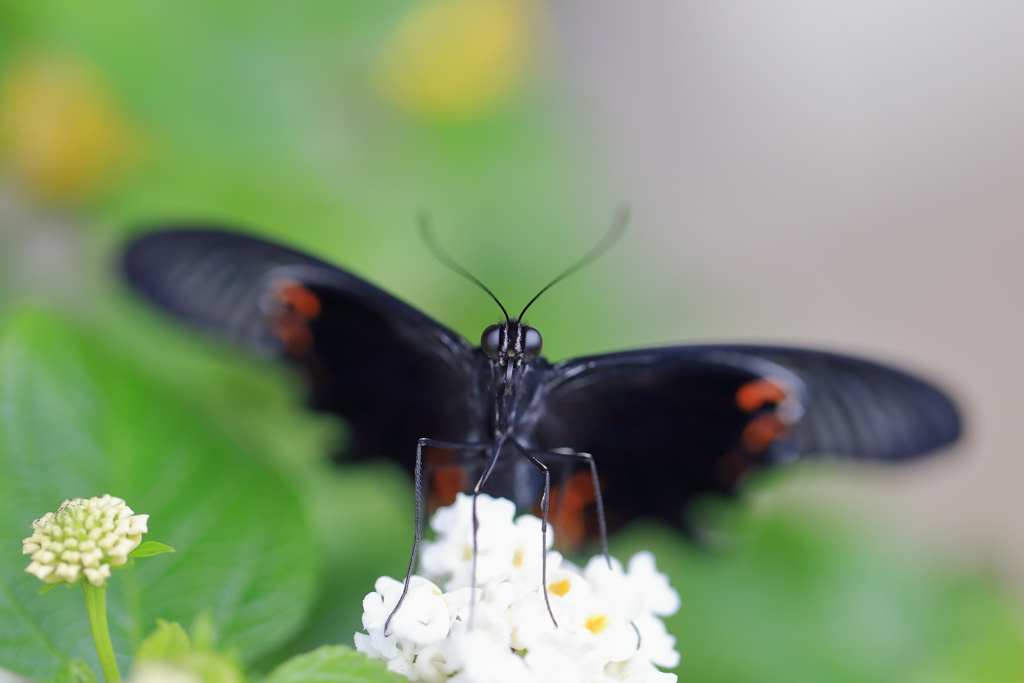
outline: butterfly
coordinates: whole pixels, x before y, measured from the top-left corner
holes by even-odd
[[[136,290],[171,314],[265,354],[286,358],[299,368],[308,386],[311,408],[343,416],[352,429],[345,458],[385,457],[401,464],[417,481],[417,516],[423,489],[435,505],[451,503],[457,491],[483,492],[513,500],[521,512],[543,508],[564,545],[575,546],[638,517],[655,517],[685,530],[689,502],[705,493],[731,495],[752,471],[808,455],[822,454],[900,462],[956,441],[962,427],[956,406],[943,392],[923,380],[885,365],[824,351],[740,344],[670,346],[623,351],[550,362],[541,355],[543,336],[516,316],[485,328],[478,347],[421,312],[353,274],[297,250],[220,227],[170,226],[133,240],[123,255],[123,273]],[[480,284],[459,265],[445,263]]]

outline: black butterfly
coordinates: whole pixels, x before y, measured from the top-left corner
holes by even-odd
[[[601,494],[611,527],[640,516],[657,517],[683,528],[688,501],[707,492],[730,494],[751,470],[810,454],[830,454],[895,462],[925,453],[958,439],[961,421],[951,400],[926,382],[884,365],[819,351],[752,345],[695,345],[634,350],[549,363],[541,354],[541,333],[512,317],[485,329],[479,347],[382,290],[341,269],[289,248],[222,229],[188,227],[150,233],[131,243],[124,256],[124,272],[133,286],[171,313],[265,353],[286,356],[301,368],[309,384],[312,408],[339,414],[351,425],[347,458],[383,456],[394,460],[425,483],[436,504],[450,502],[456,491],[477,489],[513,500],[521,511],[535,509],[542,498],[562,541],[572,545],[602,533]],[[424,471],[417,463],[417,453],[425,457]]]

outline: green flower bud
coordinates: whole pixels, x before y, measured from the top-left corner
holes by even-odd
[[[105,494],[101,497],[66,499],[55,513],[48,513],[30,525],[33,530],[32,536],[23,540],[23,554],[30,555],[32,560],[25,571],[50,584],[65,583],[74,584],[84,579],[95,586],[100,586],[110,577],[111,569],[124,565],[132,551],[140,545],[142,534],[147,532],[148,515],[135,514],[122,499]]]

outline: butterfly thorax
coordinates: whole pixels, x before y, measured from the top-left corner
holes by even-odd
[[[524,395],[527,386],[523,379],[529,375],[530,363],[539,357],[542,346],[542,338],[538,330],[524,324],[517,318],[510,318],[503,322],[486,327],[481,337],[481,349],[490,361],[491,369],[490,392],[495,397],[494,410],[494,424],[496,434],[508,434],[514,424],[518,407],[524,400],[529,401]]]

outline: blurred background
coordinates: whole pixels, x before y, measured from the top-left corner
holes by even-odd
[[[600,238],[621,201],[633,206],[631,229],[611,254],[551,291],[530,311],[551,359],[637,346],[701,340],[770,341],[867,355],[920,373],[950,390],[964,406],[968,430],[961,445],[926,461],[896,468],[814,463],[755,481],[746,504],[716,509],[725,542],[712,553],[697,552],[667,529],[641,524],[615,539],[617,554],[652,546],[684,598],[670,629],[679,639],[681,681],[1024,681],[1024,469],[1019,432],[1024,374],[1021,259],[1024,247],[1024,5],[1010,0],[768,3],[580,0],[423,0],[371,3],[161,0],[134,3],[0,0],[0,305],[10,317],[29,305],[48,308],[204,410],[204,419],[254,453],[297,491],[322,561],[317,595],[307,597],[302,619],[245,657],[257,669],[325,642],[349,642],[375,576],[402,572],[411,521],[410,485],[386,464],[330,469],[322,460],[344,428],[300,412],[297,387],[284,371],[185,332],[128,297],[112,265],[124,240],[148,226],[179,220],[236,224],[328,258],[405,299],[473,340],[497,315],[492,301],[433,261],[415,233],[415,216],[425,209],[451,252],[514,309]]]

